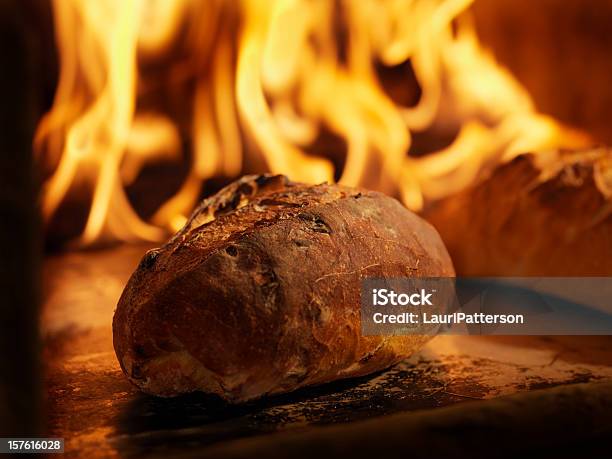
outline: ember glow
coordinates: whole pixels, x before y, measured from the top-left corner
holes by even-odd
[[[335,176],[346,185],[362,185],[399,196],[407,206],[417,211],[427,202],[448,196],[473,183],[485,171],[523,152],[584,145],[587,140],[536,111],[528,92],[480,45],[471,21],[469,0],[245,0],[241,1],[153,0],[55,0],[53,4],[61,70],[54,105],[39,126],[34,146],[42,162],[53,170],[43,189],[42,211],[49,221],[65,198],[85,186],[94,191],[87,222],[79,243],[86,246],[101,240],[161,240],[182,226],[200,196],[205,180],[218,175],[227,177],[240,176],[246,162],[257,156],[269,172],[288,174],[293,180],[309,182],[333,181]],[[179,161],[189,158],[189,170],[178,192],[164,203],[148,222],[137,215],[124,189],[137,178],[144,164]],[[376,63],[392,69],[409,61],[422,93],[415,106],[402,106],[385,91]],[[156,88],[150,81],[161,81],[168,96],[189,93],[188,129],[177,117],[142,102]],[[414,133],[443,130],[450,126],[459,133],[448,147],[421,157],[410,153]],[[343,170],[338,172],[324,150],[314,155],[310,149],[324,129],[343,140],[347,148]],[[149,75],[162,69],[165,78],[152,80]]]

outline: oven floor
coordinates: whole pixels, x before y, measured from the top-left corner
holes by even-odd
[[[612,337],[437,337],[411,359],[389,370],[369,377],[344,381],[240,406],[228,406],[216,399],[197,394],[171,399],[160,399],[139,393],[123,376],[113,350],[111,324],[115,305],[129,276],[148,247],[143,245],[125,245],[106,250],[74,252],[48,257],[45,262],[44,301],[42,323],[46,369],[47,412],[49,435],[65,438],[67,457],[171,457],[181,452],[199,451],[213,444],[217,446],[242,438],[290,430],[307,430],[316,425],[348,422],[405,411],[422,410],[577,382],[612,381]]]

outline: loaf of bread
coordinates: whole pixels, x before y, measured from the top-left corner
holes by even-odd
[[[165,246],[148,252],[130,279],[118,303],[113,322],[114,346],[121,367],[129,379],[144,392],[165,397],[196,391],[216,394],[230,402],[240,402],[348,377],[362,376],[389,367],[418,350],[429,338],[422,336],[362,336],[360,324],[360,281],[366,277],[430,277],[455,275],[449,255],[434,228],[396,201],[380,193],[326,184],[313,186],[290,182],[283,176],[249,176],[231,184],[201,204],[184,227]]]
[[[462,276],[612,276],[612,151],[604,148],[582,151],[555,151],[522,155],[496,169],[491,176],[472,187],[433,206],[424,215],[439,231],[451,255],[458,274]]]

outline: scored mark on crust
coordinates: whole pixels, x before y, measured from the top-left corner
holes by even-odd
[[[318,215],[306,212],[304,212],[297,215],[299,219],[307,223],[309,229],[315,232],[326,234],[331,234],[332,232],[330,226]]]
[[[146,252],[146,253],[141,260],[140,264],[139,265],[139,269],[150,269],[154,264],[160,253],[160,249],[153,249]]]

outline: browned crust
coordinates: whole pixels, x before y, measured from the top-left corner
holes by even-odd
[[[441,201],[424,215],[439,231],[451,255],[458,274],[468,276],[612,276],[612,152],[606,148],[585,151],[555,151],[523,155],[500,167],[486,180],[470,189]]]
[[[387,367],[410,355],[427,340],[423,337],[362,337],[360,327],[360,281],[363,277],[454,276],[450,259],[435,229],[392,199],[378,193],[325,184],[313,186],[292,183],[282,176],[251,176],[238,181],[203,203],[184,228],[167,245],[146,254],[119,301],[113,324],[115,350],[125,374],[143,391],[166,397],[197,390],[215,393],[233,403],[341,378],[367,374]]]

